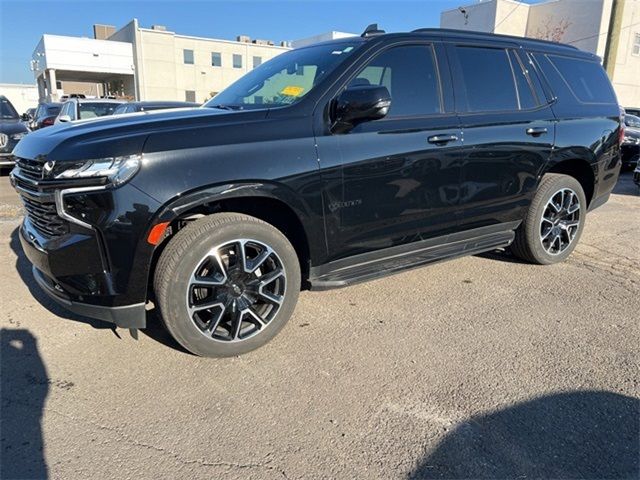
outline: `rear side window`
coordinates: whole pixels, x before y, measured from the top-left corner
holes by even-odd
[[[617,103],[616,98],[608,78],[603,68],[599,63],[562,56],[548,55],[549,59],[578,100],[584,103],[607,103],[605,104]]]
[[[390,48],[372,59],[357,75],[351,82],[349,86],[364,85],[372,85],[385,86],[389,91],[392,99],[390,108],[387,118],[396,117],[437,114],[441,112],[441,107],[439,83],[433,50],[427,45],[408,45]]]
[[[466,92],[467,102],[467,110],[471,112],[490,111],[501,111],[518,110],[518,99],[511,64],[506,50],[501,48],[492,48],[455,46]]]

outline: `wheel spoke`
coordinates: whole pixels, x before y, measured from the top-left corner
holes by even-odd
[[[273,251],[269,247],[265,247],[267,248],[262,249],[260,253],[253,259],[248,259],[245,263],[244,268],[246,273],[254,273],[269,257]]]
[[[201,304],[190,306],[190,310],[192,314],[199,311],[212,309],[213,308],[221,308],[223,312],[225,308],[225,307],[223,303],[217,300],[215,301],[209,302]]]
[[[578,221],[580,220],[577,220],[573,221],[569,221],[565,223],[565,226],[567,229],[575,227],[578,227],[580,222]]]
[[[543,241],[547,239],[553,231],[553,228],[549,228],[541,237],[541,238]]]
[[[580,205],[578,201],[575,201],[577,202],[572,205],[571,205],[567,208],[567,212],[568,214],[572,214],[579,210],[580,209]]]
[[[253,309],[249,308],[245,310],[244,309],[244,313],[253,318],[254,320],[258,322],[259,326],[258,328],[263,328],[266,324],[265,322],[260,315],[256,313]]]
[[[221,307],[220,310],[217,316],[212,319],[209,324],[206,328],[206,332],[210,335],[214,335],[216,330],[220,323],[224,315],[225,311],[225,306],[221,304],[220,303]]]
[[[219,286],[224,284],[227,280],[227,276],[226,269],[223,262],[218,253],[217,249],[212,249],[205,257],[193,274],[189,285],[212,286]],[[210,276],[203,277],[196,274],[199,271],[204,263],[211,259],[213,259],[215,262],[219,271],[217,272],[218,278],[214,278]]]
[[[232,332],[232,336],[231,334],[233,340],[237,340],[240,334],[242,322],[244,315],[245,310],[240,310],[236,309],[232,314],[233,318],[231,324]]]

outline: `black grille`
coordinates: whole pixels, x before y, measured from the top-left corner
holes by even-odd
[[[16,164],[20,169],[20,174],[25,178],[32,180],[38,181],[42,179],[43,163],[38,161],[32,160],[16,157]]]
[[[16,163],[18,170],[14,178],[15,184],[21,195],[21,199],[25,208],[28,220],[39,233],[47,237],[56,237],[64,234],[68,232],[68,224],[58,216],[52,190],[46,191],[40,183],[42,179],[43,162],[16,157]]]
[[[23,195],[21,197],[29,220],[36,230],[47,237],[54,237],[62,235],[68,232],[67,224],[57,214],[56,207],[54,202],[41,202]]]

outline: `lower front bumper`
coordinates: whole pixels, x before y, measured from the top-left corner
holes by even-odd
[[[146,312],[144,303],[123,306],[109,307],[84,303],[73,301],[65,297],[63,292],[58,290],[55,283],[34,266],[33,269],[33,274],[37,283],[48,296],[71,312],[84,316],[112,323],[119,327],[126,328],[144,328],[146,325]]]

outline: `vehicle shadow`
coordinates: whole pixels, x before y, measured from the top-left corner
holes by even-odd
[[[157,310],[155,308],[146,311],[146,328],[139,331],[145,335],[155,341],[165,346],[185,354],[192,355],[192,353],[182,347],[170,334],[163,325],[162,321],[159,317]]]
[[[640,189],[633,181],[633,171],[624,171],[626,172],[621,172],[618,181],[613,189],[612,194],[621,195],[640,196]]]
[[[43,450],[42,423],[43,412],[50,384],[46,368],[37,348],[37,341],[27,329],[8,329],[2,328],[0,332],[0,421],[1,428],[0,443],[0,478],[15,479],[20,478],[39,479],[48,477],[48,470]]]
[[[417,468],[409,475],[409,479],[472,478],[548,478],[617,479],[638,478],[640,471],[640,401],[636,398],[605,391],[578,391],[548,395],[488,414],[475,416],[459,425],[432,451],[422,460]]]

